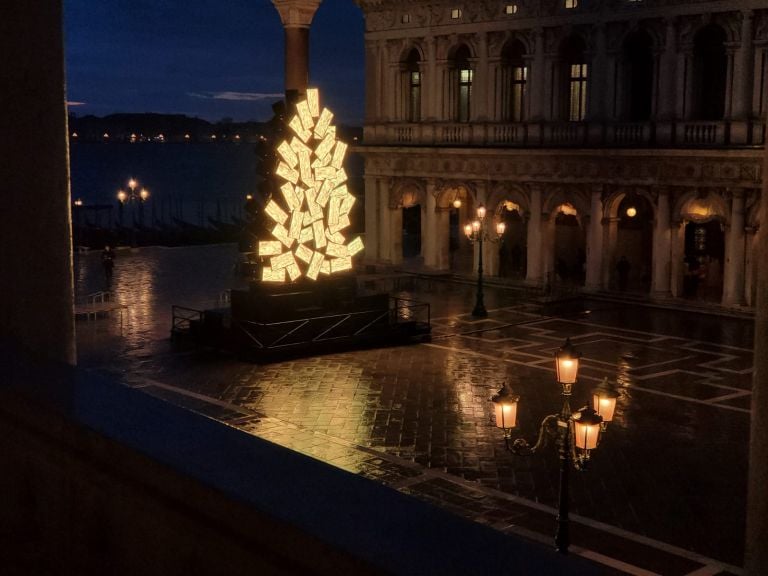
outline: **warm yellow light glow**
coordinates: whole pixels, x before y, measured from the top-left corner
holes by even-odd
[[[472,225],[470,224],[466,224],[464,227],[464,232],[467,237],[470,237],[472,234]]]
[[[119,202],[123,203],[127,200],[127,196],[126,192],[121,189],[117,193],[117,198]]]
[[[482,220],[486,215],[486,208],[482,205],[480,205],[477,209],[477,217]]]
[[[558,207],[558,211],[563,214],[566,215],[571,215],[575,216],[578,214],[575,208],[568,204],[563,204]]]
[[[260,256],[270,256],[269,265],[263,268],[262,280],[276,282],[294,281],[303,276],[315,280],[321,274],[332,274],[352,269],[352,256],[365,249],[359,236],[348,243],[341,231],[351,225],[350,214],[356,199],[350,193],[346,185],[347,175],[342,165],[348,146],[336,140],[336,128],[330,124],[334,115],[325,108],[320,109],[317,89],[309,89],[305,100],[296,104],[296,115],[287,123],[294,134],[277,146],[278,162],[275,173],[286,182],[280,186],[281,194],[273,197],[265,208],[265,212],[276,224],[271,232],[276,241],[259,242],[258,251]]]
[[[471,227],[473,232],[479,232],[480,228],[481,225],[479,220],[476,220],[471,223]]]
[[[457,209],[458,209],[461,207],[462,203],[460,199],[458,198],[453,201],[453,207]]]
[[[82,199],[79,198],[74,201],[74,205],[79,207],[83,205],[83,203]]]
[[[504,234],[506,228],[506,224],[503,222],[498,222],[496,226],[496,230],[498,235],[501,236]]]
[[[128,180],[128,187],[132,190],[130,191],[134,191],[138,184],[136,180],[132,178]]]
[[[190,138],[190,134],[185,134],[184,137],[187,140],[191,139]]]
[[[632,207],[627,208],[626,213],[627,216],[631,218],[635,217],[637,215],[637,211],[635,207],[631,206]]]
[[[149,198],[150,194],[150,193],[146,188],[142,188],[140,192],[140,196],[141,200],[146,200]]]
[[[512,402],[510,403],[499,403],[495,405],[495,422],[497,427],[506,429],[515,427],[516,425],[517,402]]]

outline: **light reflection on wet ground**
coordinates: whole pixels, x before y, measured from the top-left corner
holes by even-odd
[[[590,388],[605,376],[622,386],[615,419],[594,457],[590,473],[573,478],[573,510],[587,517],[737,564],[741,558],[745,493],[752,326],[751,321],[597,301],[581,301],[555,310],[523,299],[520,291],[486,288],[486,305],[492,313],[487,320],[473,320],[467,313],[474,306],[474,285],[420,279],[396,294],[432,303],[434,342],[415,346],[350,352],[263,365],[247,364],[222,355],[172,349],[168,341],[171,304],[214,308],[219,292],[233,286],[234,246],[215,246],[174,249],[151,248],[119,253],[112,287],[118,300],[129,305],[122,329],[117,318],[77,323],[81,364],[123,375],[129,384],[349,470],[402,488],[461,513],[504,529],[521,522],[518,510],[500,513],[498,497],[484,510],[476,493],[462,509],[459,496],[443,486],[435,493],[433,473],[552,506],[557,502],[557,456],[551,449],[530,459],[515,458],[505,452],[499,432],[491,425],[489,397],[507,380],[520,395],[520,433],[531,440],[542,417],[560,409],[559,392],[552,373],[552,353],[568,335],[584,353],[584,367],[571,407],[587,403]],[[98,253],[79,259],[76,280],[79,295],[104,288]]]

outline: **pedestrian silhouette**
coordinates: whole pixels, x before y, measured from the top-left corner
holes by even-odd
[[[101,256],[102,264],[104,271],[107,284],[111,283],[113,273],[115,253],[108,244],[104,249]]]

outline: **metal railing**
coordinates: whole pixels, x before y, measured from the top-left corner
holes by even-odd
[[[202,322],[204,313],[203,311],[176,305],[172,305],[172,326],[171,331],[172,335],[189,332],[193,322]]]

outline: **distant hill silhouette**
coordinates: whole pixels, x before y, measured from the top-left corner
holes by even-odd
[[[179,114],[139,113],[119,113],[100,117],[90,115],[81,117],[69,115],[69,132],[72,137],[82,141],[137,142],[159,141],[174,142],[192,141],[201,142],[234,141],[257,141],[263,132],[265,123],[259,122],[233,122],[226,120],[216,123],[212,123],[202,119]]]

